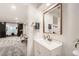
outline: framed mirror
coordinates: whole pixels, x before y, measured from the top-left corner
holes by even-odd
[[[59,3],[57,4],[56,5],[45,12],[43,14],[43,32],[45,33],[58,34],[62,34],[62,4]]]

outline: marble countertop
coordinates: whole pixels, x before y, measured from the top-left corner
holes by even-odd
[[[39,44],[45,47],[49,50],[51,51],[52,50],[58,47],[62,46],[62,42],[55,40],[49,41],[45,39],[41,38],[34,38],[34,41],[38,42]]]

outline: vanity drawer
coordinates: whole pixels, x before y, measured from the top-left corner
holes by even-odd
[[[62,54],[62,46],[59,47],[51,51],[51,55],[54,56],[61,56]]]

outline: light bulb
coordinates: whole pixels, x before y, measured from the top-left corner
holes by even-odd
[[[16,10],[16,6],[14,5],[13,5],[10,7],[14,10]]]
[[[46,6],[48,6],[52,3],[46,3]]]

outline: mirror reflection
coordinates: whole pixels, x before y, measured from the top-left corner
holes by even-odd
[[[44,13],[44,33],[50,33],[57,34],[61,34],[62,32],[62,27],[61,29],[62,22],[61,13],[62,15],[61,10],[61,4],[59,4],[57,5]]]

